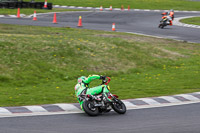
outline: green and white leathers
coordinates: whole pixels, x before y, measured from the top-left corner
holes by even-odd
[[[78,82],[75,87],[75,95],[76,95],[81,107],[82,110],[83,99],[82,101],[79,97],[80,94],[85,94],[94,95],[99,94],[103,92],[103,94],[107,97],[106,93],[110,92],[109,91],[109,87],[106,85],[101,85],[96,87],[90,88],[89,87],[89,83],[94,80],[101,79],[101,76],[99,75],[89,75],[88,77],[82,76],[78,78]]]

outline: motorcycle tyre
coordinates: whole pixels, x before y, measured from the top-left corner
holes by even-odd
[[[119,102],[116,103],[115,101],[112,105],[113,110],[119,114],[125,114],[126,112],[126,107],[124,103],[120,100],[118,99]],[[121,109],[119,109],[117,105],[117,104],[121,104],[119,105],[123,108]]]
[[[84,101],[82,107],[83,105],[83,109],[87,115],[88,114],[90,116],[97,116],[99,113],[99,109],[97,106],[93,112],[88,106],[88,105],[92,103],[93,105],[93,102],[92,101],[88,101],[86,100]]]

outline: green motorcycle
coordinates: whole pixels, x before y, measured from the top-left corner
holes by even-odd
[[[124,103],[119,99],[118,100],[118,96],[116,95],[111,94],[109,90],[110,90],[108,83],[112,80],[108,77],[104,77],[106,78],[102,78],[102,83],[100,87],[103,89],[97,89],[102,91],[90,91],[94,88],[89,88],[88,90],[87,86],[81,93],[77,95],[79,102],[83,111],[90,116],[96,116],[102,113],[110,112],[112,109],[116,112],[120,114],[125,114],[126,112],[126,107]],[[81,80],[84,78],[80,78],[78,79],[78,83],[75,87],[75,90],[77,90],[77,88],[83,86],[82,84],[85,84],[83,85],[88,86]],[[96,86],[95,88],[97,88]]]

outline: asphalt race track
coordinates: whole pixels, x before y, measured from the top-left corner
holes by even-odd
[[[52,23],[53,19],[53,14],[51,14],[37,15],[37,17],[38,21],[32,21],[32,18],[0,18],[0,23],[14,24],[25,25],[50,26],[61,27],[68,27],[77,28],[78,20],[79,16],[82,16],[82,20],[83,26],[82,28],[89,29],[102,30],[111,31],[112,23],[116,23],[116,30],[120,32],[129,32],[150,35],[155,36],[180,40],[200,43],[200,29],[196,28],[192,28],[177,26],[168,26],[164,29],[159,29],[158,26],[159,22],[161,19],[161,12],[149,11],[89,11],[85,12],[81,11],[83,12],[71,12],[57,13],[57,18],[58,24],[54,24]],[[184,12],[175,12],[175,17],[194,16],[200,16],[200,14],[198,13]]]
[[[83,113],[77,114],[69,114],[42,116],[15,117],[9,118],[0,118],[0,133],[89,133],[93,132],[98,133],[200,133],[200,102],[195,104],[183,105],[167,107],[163,107],[143,109],[128,110],[125,115],[120,115],[114,112],[112,112],[95,117],[90,117]],[[102,11],[104,12],[96,11],[89,11],[85,12],[73,12],[57,13],[57,18],[58,24],[53,24],[53,14],[45,14],[37,16],[38,21],[32,21],[32,18],[0,18],[0,23],[24,25],[67,27],[77,28],[78,20],[79,16],[82,16],[83,29],[88,29],[111,31],[112,27],[112,23],[116,23],[116,30],[120,32],[129,32],[149,35],[186,41],[200,43],[200,29],[177,26],[168,26],[164,29],[159,29],[158,25],[161,18],[161,12],[145,11]],[[200,16],[200,13],[179,12],[175,13],[175,17],[194,16]]]
[[[114,112],[112,112],[95,117],[90,117],[83,113],[77,114],[58,115],[44,116],[15,117],[13,118],[0,118],[0,125],[1,129],[0,132],[3,133],[89,133],[93,132],[98,133],[200,133],[200,103],[193,104],[176,106],[158,108],[144,109],[132,110],[128,110],[125,115],[120,115]]]

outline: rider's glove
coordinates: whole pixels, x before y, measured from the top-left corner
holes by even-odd
[[[106,78],[106,76],[100,76],[101,81],[102,80],[105,80]]]

